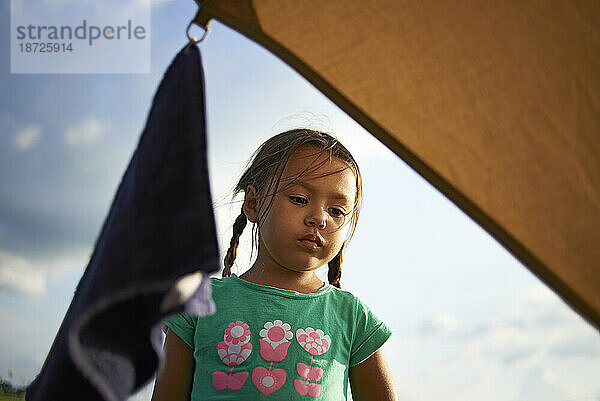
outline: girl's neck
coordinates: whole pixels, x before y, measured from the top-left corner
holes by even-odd
[[[240,278],[253,283],[283,289],[296,291],[302,293],[314,293],[325,285],[316,275],[314,271],[300,272],[282,269],[283,268],[267,268],[258,258],[252,267],[240,276]]]

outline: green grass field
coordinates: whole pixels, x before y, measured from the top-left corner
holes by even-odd
[[[7,395],[0,394],[0,401],[24,401],[24,397],[19,397]]]

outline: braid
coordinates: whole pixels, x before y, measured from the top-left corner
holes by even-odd
[[[247,219],[242,207],[241,214],[237,217],[233,226],[233,235],[230,241],[230,246],[224,259],[224,268],[222,273],[222,277],[229,277],[231,274],[231,267],[233,266],[236,256],[237,248],[239,243],[239,239],[247,223]]]
[[[343,258],[342,252],[345,245],[345,243],[336,256],[332,260],[328,262],[328,279],[330,284],[338,288],[342,288],[340,282],[342,270],[341,265]]]

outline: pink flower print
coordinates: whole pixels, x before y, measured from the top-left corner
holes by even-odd
[[[217,351],[219,356],[224,363],[228,366],[233,367],[238,366],[244,362],[250,354],[252,350],[252,344],[248,343],[241,345],[234,345],[228,344],[222,341],[218,344]]]
[[[243,363],[251,353],[253,344],[249,343],[250,335],[249,326],[240,321],[230,323],[225,330],[224,341],[219,342],[217,346],[217,352],[222,362],[231,368],[228,373],[216,371],[212,374],[214,388],[220,392],[227,388],[232,391],[237,391],[245,384],[249,376],[249,372],[239,372],[233,373],[233,369]]]
[[[296,338],[298,342],[311,356],[310,367],[303,363],[297,363],[296,369],[301,378],[306,380],[294,379],[294,388],[299,395],[303,396],[307,395],[312,398],[320,397],[322,388],[320,384],[314,383],[322,380],[324,370],[318,367],[313,367],[314,358],[325,353],[330,348],[331,342],[331,338],[320,329],[315,330],[308,326],[306,329],[298,329],[296,332]]]
[[[264,360],[272,362],[279,362],[285,359],[289,347],[292,342],[284,342],[273,348],[271,344],[264,340],[260,338],[260,354]]]
[[[264,327],[259,333],[263,340],[267,342],[274,348],[275,348],[279,345],[292,339],[293,335],[291,331],[291,327],[288,323],[284,323],[280,320],[276,320],[273,322],[265,322]]]
[[[296,338],[300,345],[308,352],[314,357],[320,355],[324,354],[330,347],[331,339],[329,335],[325,335],[321,329],[317,329],[316,332],[313,328],[309,327],[305,329],[298,329],[296,332]]]
[[[263,329],[258,333],[261,337],[260,341],[260,354],[264,360],[272,362],[279,362],[285,359],[290,344],[289,340],[293,338],[293,334],[291,331],[291,327],[288,323],[284,323],[280,320],[276,320],[273,322],[266,322]]]
[[[283,369],[273,369],[273,362],[280,362],[285,358],[293,336],[290,325],[279,320],[269,321],[264,324],[264,328],[259,333],[260,337],[260,354],[263,359],[271,363],[268,369],[261,366],[256,367],[252,372],[252,381],[255,386],[263,395],[267,396],[280,389],[285,382],[287,375]]]
[[[248,325],[240,321],[231,322],[226,329],[224,335],[224,342],[229,345],[242,345],[247,343],[250,339],[250,333]]]
[[[217,348],[218,355],[225,364],[230,367],[238,366],[246,360],[252,351],[252,344],[249,343],[250,335],[249,326],[241,321],[231,322],[225,330],[224,341],[219,342]]]
[[[252,381],[257,389],[266,396],[268,396],[282,387],[286,380],[286,372],[282,369],[267,370],[266,368],[258,366],[254,369],[252,373]]]

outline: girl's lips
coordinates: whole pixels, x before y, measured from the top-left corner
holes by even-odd
[[[318,244],[314,241],[306,239],[301,239],[300,242],[302,245],[309,249],[316,249],[318,246]]]

